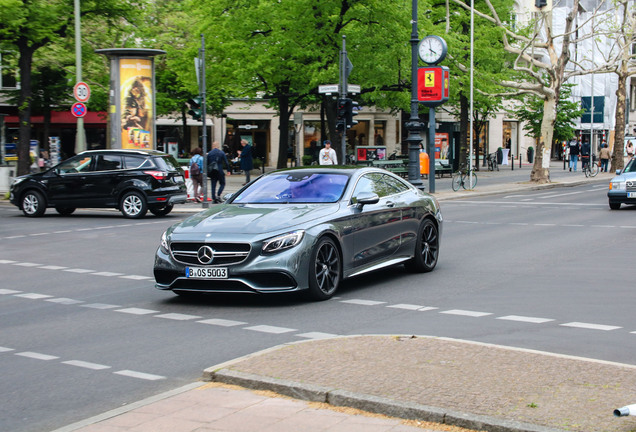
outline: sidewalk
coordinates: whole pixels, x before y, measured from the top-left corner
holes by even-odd
[[[636,402],[636,366],[444,338],[413,336],[378,335],[329,338],[286,344],[208,368],[203,372],[202,381],[62,428],[54,432],[180,432],[300,431],[363,432],[481,431],[500,432],[630,432],[636,430],[636,417],[613,417],[613,410]],[[552,184],[537,186],[529,183],[530,167],[509,171],[504,165],[499,172],[478,171],[478,184],[474,191],[452,192],[449,179],[436,179],[436,197],[441,201],[457,198],[609,181],[613,173],[602,173],[588,180],[581,172],[560,171],[561,166],[553,163]],[[233,192],[245,181],[243,176],[228,177],[226,191]],[[201,204],[187,204],[180,211],[201,211]]]

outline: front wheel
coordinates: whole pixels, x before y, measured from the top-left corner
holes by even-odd
[[[439,233],[437,227],[434,222],[429,219],[424,219],[419,229],[413,258],[405,263],[406,270],[422,273],[429,272],[433,270],[437,264],[439,251]]]
[[[311,257],[309,273],[309,289],[308,293],[309,297],[315,300],[326,300],[332,297],[336,291],[339,285],[341,277],[341,260],[339,251],[334,241],[328,237],[324,237],[320,239],[312,252]]]
[[[462,185],[464,189],[471,190],[476,186],[477,182],[477,177],[474,171],[471,171],[470,176],[466,174],[463,179]],[[470,180],[472,177],[472,183]]]
[[[153,206],[149,207],[150,212],[159,217],[161,216],[165,216],[171,212],[174,206],[174,204],[164,204],[166,205]]]
[[[120,204],[120,210],[125,217],[134,219],[141,218],[147,213],[148,207],[146,202],[145,197],[138,192],[131,191],[126,193],[121,199]]]
[[[24,215],[30,217],[37,217],[41,216],[45,213],[46,207],[45,199],[41,193],[34,190],[29,191],[23,196],[21,205],[22,209]]]
[[[452,187],[453,191],[458,191],[462,183],[461,180],[462,175],[461,173],[457,173],[453,175],[452,182]]]
[[[591,177],[595,177],[598,173],[599,172],[599,168],[597,164],[592,164],[589,168],[589,172]]]

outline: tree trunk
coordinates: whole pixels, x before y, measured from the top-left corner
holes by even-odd
[[[537,145],[533,167],[530,178],[532,182],[543,184],[550,182],[550,159],[553,133],[556,120],[556,107],[558,96],[552,94],[547,96],[544,102],[544,113],[541,126],[541,137]]]
[[[289,136],[289,120],[291,113],[290,114],[289,97],[285,94],[279,94],[278,99],[280,120],[279,133],[279,148],[277,164],[277,169],[285,168],[287,167]]]
[[[468,115],[469,115],[469,101],[467,97],[462,93],[460,95],[460,128],[459,151],[457,158],[460,167],[467,166],[467,155],[469,147],[469,129],[470,127]]]
[[[617,102],[615,120],[615,134],[614,147],[612,152],[611,165],[612,171],[621,170],[624,168],[624,148],[625,126],[626,93],[626,88],[627,74],[619,73],[618,76],[618,87],[616,91],[617,98]]]
[[[34,48],[30,46],[25,38],[20,38],[17,44],[20,53],[18,63],[19,63],[20,83],[21,86],[18,99],[19,134],[18,151],[17,175],[29,174],[31,164],[30,151],[31,129],[31,71]]]

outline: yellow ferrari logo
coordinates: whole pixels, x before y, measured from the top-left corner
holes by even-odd
[[[434,87],[435,83],[435,72],[433,71],[427,71],[425,74],[425,87]]]

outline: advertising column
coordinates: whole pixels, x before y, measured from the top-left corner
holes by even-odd
[[[154,55],[166,54],[163,50],[115,48],[96,50],[97,53],[107,55],[110,59],[110,73],[109,122],[110,148],[135,149],[155,149],[156,140],[155,109]]]

